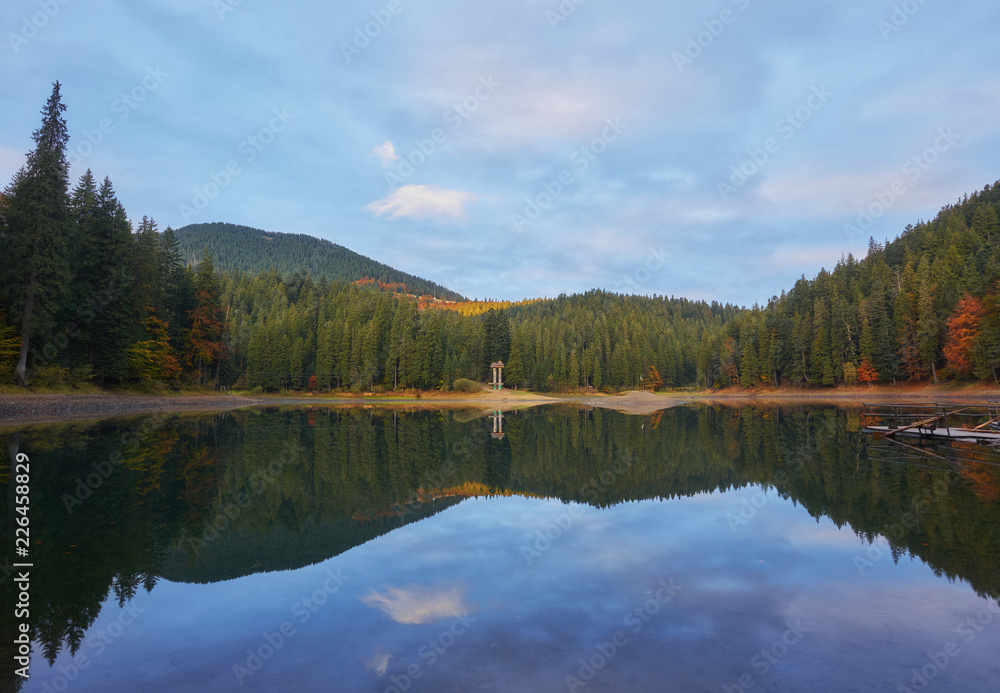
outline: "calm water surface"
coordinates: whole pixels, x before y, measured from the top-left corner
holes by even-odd
[[[860,432],[857,410],[684,407],[644,417],[558,406],[504,414],[503,425],[480,412],[419,412],[384,409],[258,409],[212,416],[161,416],[3,432],[10,453],[28,453],[32,464],[32,675],[20,691],[356,691],[380,693],[474,691],[999,691],[1000,682],[1000,469],[978,450],[914,450],[878,443]],[[15,627],[5,607],[2,650],[8,664]],[[15,600],[11,579],[3,580],[4,603]],[[12,488],[4,498],[12,525]]]

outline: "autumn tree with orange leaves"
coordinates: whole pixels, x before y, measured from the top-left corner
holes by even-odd
[[[647,384],[650,390],[655,392],[657,389],[663,386],[663,380],[658,370],[655,365],[651,365],[649,369],[649,376]]]
[[[188,366],[195,369],[197,384],[207,383],[207,369],[211,364],[216,363],[216,382],[218,378],[219,363],[225,353],[224,331],[226,326],[220,315],[221,311],[217,299],[218,294],[217,283],[211,258],[206,249],[198,266],[196,282],[197,307],[188,312],[191,322],[185,349],[185,361]]]
[[[971,376],[973,369],[973,349],[979,334],[981,323],[986,315],[986,310],[981,300],[973,296],[967,294],[962,297],[947,323],[948,332],[943,351],[949,366],[955,373],[964,376]]]
[[[144,380],[172,380],[179,377],[182,369],[170,343],[169,332],[169,323],[150,315],[145,322],[146,329],[152,338],[137,343],[128,350],[128,358],[130,370],[134,377]]]
[[[870,362],[866,359],[863,359],[857,369],[857,382],[868,383],[870,385],[879,380],[879,375]]]

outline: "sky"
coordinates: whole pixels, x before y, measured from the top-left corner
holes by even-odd
[[[665,0],[369,0],[351,3],[304,0],[275,4],[233,0],[7,0],[2,19],[0,57],[0,187],[22,166],[53,81],[62,82],[74,183],[87,168],[111,181],[134,223],[147,214],[162,227],[219,221],[321,237],[474,298],[517,299],[601,289],[754,305],[852,254],[863,258],[871,235],[881,241],[1000,178],[1000,40],[1000,5],[993,1],[719,0],[704,2]]]

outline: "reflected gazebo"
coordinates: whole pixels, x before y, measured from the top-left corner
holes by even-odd
[[[503,412],[498,410],[490,416],[493,420],[493,431],[491,434],[492,438],[502,440],[505,436],[503,429]]]

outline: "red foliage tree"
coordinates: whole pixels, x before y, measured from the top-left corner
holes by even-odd
[[[199,307],[188,312],[191,320],[191,327],[187,337],[186,363],[196,371],[198,384],[204,384],[206,377],[206,367],[223,354],[225,349],[223,338],[225,323],[219,319],[219,310],[214,301],[214,296],[209,290],[202,290],[197,293]]]
[[[647,383],[651,391],[654,391],[663,386],[663,380],[655,366],[650,366],[649,378]]]
[[[866,359],[863,359],[857,368],[857,381],[867,383],[870,385],[878,380],[879,375],[870,362]]]
[[[947,322],[948,332],[946,341],[943,351],[950,368],[958,374],[965,376],[971,375],[973,369],[972,356],[972,350],[980,329],[980,324],[987,314],[982,302],[976,297],[966,294],[959,302],[954,312]]]

